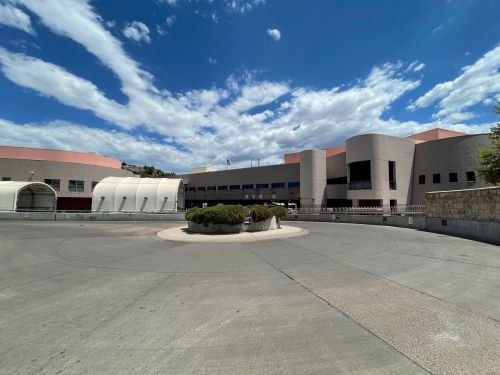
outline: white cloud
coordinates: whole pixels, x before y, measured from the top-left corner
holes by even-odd
[[[416,72],[418,72],[424,69],[425,68],[425,64],[423,63],[422,63],[418,64],[418,65],[414,67],[413,71]]]
[[[443,118],[452,116],[452,118],[463,118],[463,111],[472,106],[483,101],[489,97],[500,93],[500,45],[488,52],[473,64],[462,69],[462,74],[453,80],[439,84],[426,93],[408,107],[412,110],[419,108],[427,107],[436,102],[439,109],[434,118]],[[466,117],[471,118],[470,113]],[[461,116],[457,115],[462,112]]]
[[[278,41],[281,39],[281,34],[280,30],[276,29],[267,29],[267,33],[273,40]]]
[[[158,0],[161,2],[167,3],[168,5],[173,6],[177,6],[179,2],[179,0]]]
[[[123,35],[132,40],[139,43],[141,42],[150,43],[149,28],[143,23],[138,21],[134,21],[130,24],[126,24],[123,30]]]
[[[245,13],[252,10],[256,6],[265,4],[267,2],[264,0],[225,0],[228,8],[229,9],[233,11],[241,13]]]
[[[11,53],[0,47],[0,63],[1,69],[4,75],[13,82],[20,86],[34,90],[41,94],[55,98],[62,103],[80,109],[91,110],[98,116],[109,121],[122,123],[124,125],[131,125],[125,116],[121,116],[122,111],[125,107],[113,101],[106,98],[97,88],[94,84],[82,78],[75,76],[59,66],[34,58],[21,54]]]
[[[168,27],[172,27],[176,20],[176,16],[175,15],[171,15],[165,18],[167,19],[165,20],[166,24]]]
[[[17,28],[26,32],[30,34],[35,34],[35,32],[31,25],[31,21],[28,15],[20,9],[14,6],[14,4],[9,2],[0,5],[0,24],[11,27]]]
[[[110,32],[103,27],[101,19],[87,1],[69,0],[17,0],[37,15],[42,23],[56,34],[70,38],[85,47],[89,52],[97,57],[103,64],[111,69],[121,80],[125,94],[130,94],[138,90],[154,89],[150,82],[151,76],[140,68],[138,64],[128,56],[122,48],[121,42],[112,36]]]
[[[212,58],[208,58],[208,62],[211,64],[217,64],[218,62],[216,59]]]
[[[168,34],[167,30],[166,30],[162,27],[160,25],[156,25],[156,31],[160,36],[164,36]]]

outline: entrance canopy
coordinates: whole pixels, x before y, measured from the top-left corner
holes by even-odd
[[[44,183],[40,182],[4,181],[0,181],[0,211],[44,211],[55,210],[57,195],[54,189],[50,186]]]
[[[100,211],[109,212],[162,212],[184,210],[184,186],[181,179],[165,178],[112,177],[107,177],[99,182],[94,188],[92,200],[92,211],[96,212]]]

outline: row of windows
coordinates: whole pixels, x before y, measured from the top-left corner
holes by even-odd
[[[242,185],[228,185],[230,186],[224,185],[218,186],[196,187],[187,187],[186,190],[190,192],[195,191],[214,191],[219,190],[217,191],[238,190],[250,190],[254,189],[254,184],[244,184]],[[284,189],[287,185],[289,189],[290,188],[296,188],[300,187],[300,182],[290,182],[287,184],[283,182],[278,183],[265,183],[255,184],[255,189],[268,189],[270,185],[272,189]]]
[[[81,193],[85,192],[85,182],[80,180],[68,180],[68,192],[77,192]],[[50,186],[56,191],[60,191],[61,183],[60,179],[44,179],[44,183],[48,184]],[[91,191],[93,191],[98,182],[93,181],[91,185]],[[11,177],[2,177],[1,181],[11,181]]]
[[[476,176],[474,171],[467,171],[465,176],[467,182],[476,182]],[[456,172],[450,172],[448,175],[448,182],[452,183],[457,182],[458,182],[458,173]],[[432,176],[432,182],[433,184],[437,184],[441,183],[441,174],[439,173],[434,173]],[[419,175],[418,179],[418,183],[422,185],[426,183],[426,175]]]

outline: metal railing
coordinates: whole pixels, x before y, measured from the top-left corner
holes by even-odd
[[[384,206],[362,207],[346,207],[324,208],[302,208],[290,211],[290,214],[332,215],[397,215],[404,216],[413,215],[425,215],[425,205],[401,205],[397,206]]]

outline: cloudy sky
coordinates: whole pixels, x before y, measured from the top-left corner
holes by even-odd
[[[163,170],[182,172],[201,165],[224,166],[227,154],[234,167],[243,167],[258,159],[264,164],[281,163],[283,153],[309,148],[342,145],[347,137],[366,132],[405,135],[440,127],[473,133],[486,132],[496,120],[491,108],[500,97],[500,23],[498,19],[498,1],[488,0],[347,1],[321,0],[0,0],[0,144],[98,152],[134,164],[152,163]]]

